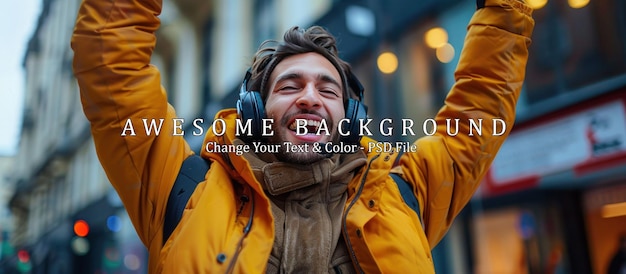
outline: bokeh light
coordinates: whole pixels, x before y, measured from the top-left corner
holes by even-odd
[[[427,45],[428,46],[435,49],[440,47],[448,43],[448,33],[444,29],[439,27],[435,27],[427,31],[424,38]]]
[[[436,51],[436,56],[439,61],[443,63],[448,63],[453,59],[455,55],[455,51],[453,46],[448,43],[447,43],[442,46],[437,48]]]
[[[377,64],[380,71],[386,74],[390,74],[396,71],[398,66],[398,60],[395,54],[390,52],[385,52],[381,54],[380,54],[377,60]]]

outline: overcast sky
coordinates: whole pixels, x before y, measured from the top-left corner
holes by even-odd
[[[19,1],[12,1],[10,7],[6,7],[0,11],[0,127],[0,156],[11,155],[16,152],[19,136],[22,118],[24,79],[24,74],[22,64],[27,44],[34,31],[38,17],[40,13],[42,0],[21,0]]]

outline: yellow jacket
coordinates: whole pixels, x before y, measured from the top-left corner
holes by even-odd
[[[264,271],[273,244],[274,224],[269,201],[244,158],[234,155],[202,152],[201,156],[214,162],[206,175],[207,181],[198,185],[189,202],[181,221],[166,243],[161,243],[165,206],[172,186],[184,159],[193,153],[183,138],[172,134],[175,111],[168,103],[165,90],[160,86],[160,73],[148,63],[156,42],[154,33],[159,26],[158,14],[161,10],[161,1],[101,0],[85,0],[81,5],[71,45],[75,53],[73,67],[78,81],[84,112],[90,122],[98,156],[111,182],[119,194],[140,238],[149,250],[149,268],[151,273],[222,273],[231,270],[235,273],[258,273]],[[355,267],[364,273],[407,271],[423,273],[434,273],[431,250],[443,237],[455,217],[470,199],[506,136],[496,136],[483,132],[482,136],[468,136],[468,119],[504,119],[509,129],[514,123],[515,105],[523,83],[533,21],[530,8],[514,0],[487,0],[485,7],[477,11],[469,24],[467,37],[455,75],[456,81],[436,119],[438,127],[437,134],[416,140],[417,152],[404,153],[394,171],[412,184],[420,205],[423,227],[415,213],[403,202],[397,187],[388,175],[398,154],[369,152],[368,162],[350,182],[342,229]],[[224,138],[208,134],[204,142],[230,143],[234,135],[234,120],[237,114],[232,110],[225,110],[217,115],[227,122],[228,132]],[[142,118],[164,118],[163,131],[158,136],[144,133]],[[456,137],[447,136],[446,118],[461,118],[459,133]],[[135,136],[121,136],[129,118],[137,131]],[[254,200],[254,213],[249,202],[243,206],[239,196],[243,193]],[[251,219],[253,226],[244,238],[244,228]],[[374,140],[363,138],[361,144],[365,147]]]

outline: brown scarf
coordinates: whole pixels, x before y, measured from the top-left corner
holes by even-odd
[[[350,258],[344,241],[341,236],[341,222],[343,211],[347,198],[347,184],[353,178],[355,170],[362,166],[366,163],[366,156],[361,152],[351,154],[336,155],[308,165],[300,165],[282,162],[278,162],[273,155],[258,155],[251,153],[243,155],[249,162],[257,179],[263,186],[272,202],[272,212],[274,216],[275,228],[275,238],[273,247],[266,271],[270,273],[327,273],[333,269],[340,269],[346,273],[354,272]]]

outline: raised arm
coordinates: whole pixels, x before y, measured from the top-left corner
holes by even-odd
[[[160,83],[160,75],[157,69],[149,64],[156,41],[155,33],[160,23],[157,17],[161,10],[161,1],[110,0],[84,0],[81,5],[71,43],[74,54],[73,68],[80,88],[80,94],[84,112],[90,123],[99,159],[109,179],[119,194],[141,239],[148,247],[152,244],[160,245],[163,213],[169,192],[183,159],[192,152],[182,137],[172,135],[172,119],[175,115],[173,108],[168,104],[166,94]],[[164,121],[159,136],[153,131],[149,135],[144,131],[143,118]],[[128,120],[132,121],[135,137],[130,134]]]
[[[435,118],[438,126],[436,135],[417,140],[418,152],[405,154],[401,159],[404,175],[408,181],[415,182],[417,194],[422,210],[422,214],[427,237],[432,247],[440,241],[456,216],[467,203],[477,188],[487,170],[514,123],[516,103],[524,81],[531,33],[534,26],[530,8],[519,0],[479,0],[477,9],[469,24],[467,34],[455,75],[455,83],[445,100],[445,104]],[[493,119],[502,119],[506,125],[506,133],[500,136],[491,131]],[[469,121],[482,119],[482,136],[473,129],[473,136],[469,136]],[[451,119],[451,132],[455,131],[454,120],[459,119],[459,130],[456,136],[449,135],[446,128],[446,119]]]

